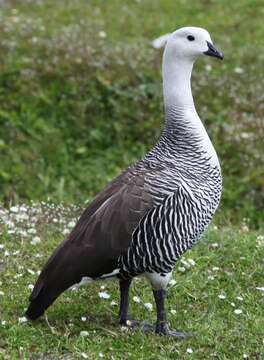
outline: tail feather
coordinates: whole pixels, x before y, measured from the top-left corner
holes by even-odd
[[[72,267],[66,252],[63,257],[59,252],[61,246],[57,248],[44,267],[39,277],[29,298],[30,302],[29,306],[25,314],[28,319],[34,320],[41,316],[45,311],[57,298],[60,294],[71,286],[78,282],[79,277],[77,272],[72,271]]]
[[[30,303],[25,315],[28,319],[33,320],[37,319],[39,317],[44,314],[45,310],[57,299],[60,294],[75,283],[74,281],[71,281],[71,277],[68,277],[67,281],[53,283],[49,283],[46,279],[46,283],[42,283],[40,286],[38,283],[40,279],[39,278],[36,284],[36,291],[34,289],[29,299]],[[56,279],[59,281],[59,278]],[[67,278],[67,273],[66,276]],[[54,280],[54,275],[53,278]]]
[[[29,319],[34,320],[41,316],[45,311],[57,298],[63,291],[80,282],[82,278],[87,276],[92,278],[96,278],[102,275],[111,273],[117,266],[116,259],[112,259],[104,248],[101,250],[104,261],[98,261],[99,255],[95,256],[90,247],[83,247],[69,241],[65,241],[61,243],[48,260],[39,277],[29,298],[30,303],[25,315]]]
[[[29,320],[35,320],[40,317],[40,316],[44,314],[45,310],[46,309],[42,309],[36,302],[31,302],[26,312],[25,313],[26,318]]]

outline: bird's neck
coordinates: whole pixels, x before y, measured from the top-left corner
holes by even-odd
[[[185,59],[172,59],[169,57],[164,56],[163,63],[163,88],[164,98],[165,114],[171,108],[186,110],[195,110],[193,98],[191,88],[191,77],[193,65],[193,62]]]
[[[202,153],[204,157],[211,158],[214,164],[218,164],[218,159],[212,144],[204,127],[196,111],[191,90],[191,77],[193,65],[193,61],[180,58],[178,59],[173,59],[166,55],[166,49],[163,61],[163,87],[164,95],[165,117],[165,128],[163,133],[166,137],[171,139],[173,144],[177,144],[174,150],[176,154],[178,150],[181,151],[181,145],[185,152],[187,148],[193,153]]]

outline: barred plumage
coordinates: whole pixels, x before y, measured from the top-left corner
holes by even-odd
[[[35,319],[41,315],[61,293],[75,284],[82,284],[94,280],[115,277],[119,278],[121,296],[119,318],[120,324],[127,325],[128,313],[128,296],[131,279],[135,276],[143,274],[151,281],[157,309],[156,333],[182,337],[182,333],[169,330],[166,324],[166,316],[164,306],[165,290],[177,259],[197,242],[207,227],[219,203],[221,191],[221,175],[219,162],[215,151],[194,106],[191,90],[190,80],[193,64],[196,58],[203,54],[223,58],[222,54],[213,47],[209,33],[203,29],[190,27],[180,29],[169,36],[163,59],[163,86],[165,110],[165,128],[156,146],[143,158],[107,185],[95,198],[82,215],[69,236],[54,252],[45,265],[34,287],[26,315],[29,319]],[[195,39],[189,44],[189,38]]]
[[[155,205],[141,220],[132,235],[132,241],[127,252],[119,258],[120,274],[124,279],[147,272],[154,272],[162,274],[171,272],[178,258],[198,240],[208,225],[219,203],[221,192],[221,176],[220,167],[214,151],[207,152],[203,143],[204,139],[194,135],[192,127],[184,123],[181,110],[171,108],[167,113],[167,121],[165,129],[159,142],[149,154],[137,164],[133,171],[141,171],[158,167],[159,171],[146,173],[145,178],[145,185],[154,201]]]

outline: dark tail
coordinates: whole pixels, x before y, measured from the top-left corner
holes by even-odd
[[[52,255],[44,267],[34,287],[29,299],[30,303],[25,315],[29,320],[34,320],[41,316],[45,311],[57,298],[60,294],[73,285],[79,282],[81,278],[77,264],[72,264],[67,248],[62,251],[62,245],[60,245]]]
[[[25,311],[25,316],[30,320],[35,320],[39,317],[44,314],[45,310],[46,309],[42,307],[41,304],[37,304],[39,303],[32,301],[34,302],[31,302],[26,312]]]
[[[72,278],[71,274],[67,273],[65,270],[63,273],[65,277],[64,279],[61,278],[61,274],[51,273],[48,274],[49,276],[42,278],[41,274],[37,282],[29,299],[30,303],[25,315],[29,320],[34,320],[43,315],[46,309],[57,299],[60,294],[73,285],[78,281]]]

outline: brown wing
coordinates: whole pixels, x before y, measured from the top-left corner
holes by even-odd
[[[39,295],[41,290],[45,288],[48,293],[59,293],[74,284],[79,282],[83,276],[94,277],[100,277],[101,275],[111,273],[117,266],[117,262],[119,255],[127,249],[131,241],[131,234],[141,218],[152,207],[153,202],[146,188],[145,177],[148,171],[133,172],[135,168],[128,169],[115,179],[99,193],[83,213],[76,225],[67,239],[60,244],[48,260],[42,271],[31,295],[31,299],[35,299]]]
[[[131,240],[131,234],[146,211],[152,207],[153,201],[146,188],[145,178],[147,171],[135,174],[129,169],[118,177],[99,193],[90,205],[84,212],[72,232],[69,238],[68,242],[78,243],[83,246],[91,249],[97,250],[97,255],[108,250],[113,258],[117,257],[128,248]]]
[[[68,238],[60,244],[51,256],[44,267],[35,285],[30,298],[31,303],[26,313],[29,318],[34,319],[41,315],[60,294],[74,284],[79,283],[83,277],[88,277],[95,278],[110,273],[117,268],[117,264],[119,256],[126,251],[131,241],[131,237],[132,233],[145,213],[153,206],[153,200],[149,194],[145,180],[150,172],[158,173],[161,169],[146,169],[138,171],[136,167],[125,171],[102,190],[84,212]]]

